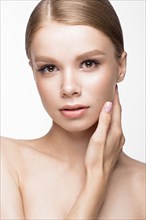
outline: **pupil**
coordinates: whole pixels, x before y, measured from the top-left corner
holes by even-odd
[[[91,61],[87,61],[86,64],[87,67],[91,67],[92,66],[92,62]]]
[[[51,73],[54,69],[54,66],[52,65],[53,66],[49,66],[49,70]]]

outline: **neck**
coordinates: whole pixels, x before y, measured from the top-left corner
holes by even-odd
[[[48,140],[50,148],[51,154],[52,154],[64,161],[70,164],[71,166],[84,164],[85,156],[89,141],[92,135],[95,130],[97,125],[92,126],[92,127],[85,131],[79,132],[70,132],[63,129],[59,126],[57,124],[53,123],[53,125],[46,137]]]

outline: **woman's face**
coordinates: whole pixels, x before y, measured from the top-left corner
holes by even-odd
[[[71,131],[82,131],[87,129],[97,122],[102,107],[106,101],[112,101],[114,96],[115,86],[120,77],[122,64],[118,63],[115,57],[114,51],[114,47],[110,39],[101,32],[89,26],[77,25],[73,26],[61,24],[55,22],[51,22],[36,32],[33,38],[30,49],[31,57],[31,64],[34,74],[35,81],[44,107],[54,122],[66,130]]]

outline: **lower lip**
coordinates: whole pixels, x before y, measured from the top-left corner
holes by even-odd
[[[77,118],[83,116],[86,112],[88,108],[81,108],[83,109],[71,110],[61,110],[61,112],[63,115],[64,116],[68,118]]]

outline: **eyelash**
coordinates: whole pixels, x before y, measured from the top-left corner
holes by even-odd
[[[81,68],[82,68],[83,64],[86,64],[89,65],[88,67],[87,66],[85,68],[89,69],[89,71],[95,68],[101,63],[97,60],[96,59],[88,59],[82,62],[81,64]],[[88,64],[87,63],[88,63]],[[91,66],[90,66],[91,65]],[[93,66],[94,65],[94,66]]]
[[[97,67],[99,64],[100,66],[100,62],[98,60],[94,59],[88,59],[84,61],[80,64],[80,69],[84,69],[83,66],[85,63],[86,65],[85,69],[86,68],[88,69],[85,71],[90,71]],[[42,66],[38,71],[42,73],[45,73],[46,68],[52,68],[49,70],[46,71],[50,73],[54,72],[55,68],[56,69],[58,68],[53,64],[49,64]],[[86,66],[89,65],[88,67]]]
[[[46,70],[51,73],[52,72],[53,72],[56,67],[54,64],[47,64],[49,65],[45,65],[41,67],[38,71],[44,73],[45,73],[45,69],[48,68],[52,67],[52,70],[50,71]]]

